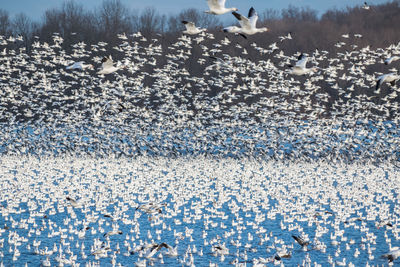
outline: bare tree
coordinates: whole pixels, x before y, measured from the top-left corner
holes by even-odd
[[[10,32],[10,28],[11,24],[8,12],[2,9],[0,9],[0,35],[8,35]]]
[[[117,42],[116,36],[118,33],[129,32],[132,30],[131,19],[130,15],[126,6],[123,5],[120,0],[104,0],[100,8],[97,13],[98,21],[99,28],[101,35],[105,41],[113,42]]]
[[[145,35],[150,35],[153,33],[162,31],[161,30],[161,18],[157,11],[154,7],[149,7],[145,9],[144,9],[139,17],[138,22],[138,30],[142,32]]]
[[[198,11],[198,10],[193,8],[189,8],[182,11],[177,15],[175,16],[170,16],[169,20],[168,21],[168,27],[171,32],[176,32],[182,30],[183,28],[181,21],[184,20],[193,22],[198,26],[210,29],[221,27],[222,24],[220,20],[216,16],[212,16],[203,12]]]
[[[12,23],[12,30],[14,35],[18,35],[23,37],[25,47],[29,47],[30,40],[32,37],[33,29],[33,25],[34,25],[30,18],[25,14],[23,13],[19,13],[13,18]]]

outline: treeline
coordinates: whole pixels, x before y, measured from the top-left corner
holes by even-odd
[[[53,33],[59,33],[64,40],[63,45],[65,49],[69,49],[71,45],[82,41],[88,44],[94,44],[101,41],[106,42],[111,46],[120,43],[116,34],[123,33],[129,34],[140,31],[144,36],[149,37],[157,35],[163,36],[163,41],[167,44],[183,30],[182,19],[195,22],[198,26],[207,28],[211,32],[217,33],[224,26],[219,16],[213,16],[196,9],[186,9],[175,15],[162,15],[154,8],[149,8],[139,11],[130,11],[120,0],[104,0],[95,10],[88,10],[75,1],[66,1],[60,7],[45,11],[40,22],[33,21],[24,13],[11,17],[7,11],[0,9],[0,35],[7,36],[22,36],[24,40],[23,44],[28,49],[37,38],[43,41],[51,42]],[[376,47],[382,47],[399,42],[400,30],[400,11],[399,0],[384,4],[373,6],[368,10],[357,7],[340,10],[330,10],[319,16],[316,10],[308,8],[298,8],[291,6],[280,11],[269,9],[259,12],[259,27],[266,26],[271,30],[267,33],[251,36],[248,41],[269,44],[278,41],[278,36],[291,33],[295,41],[282,44],[281,48],[291,51],[309,51],[317,48],[328,50],[334,49],[334,44],[343,40],[342,35],[350,32],[350,39],[356,34],[360,34],[364,37],[357,39],[357,44],[361,46],[370,45]],[[244,10],[240,10],[243,14],[248,13]]]

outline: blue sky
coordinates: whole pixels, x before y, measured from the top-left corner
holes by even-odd
[[[365,0],[227,0],[226,7],[237,7],[244,15],[251,6],[260,12],[268,8],[277,9],[277,10],[288,7],[290,5],[301,7],[309,7],[316,10],[321,14],[325,11],[332,8],[342,9],[351,6],[362,5]],[[151,6],[156,7],[160,13],[168,14],[177,13],[181,10],[187,8],[196,8],[200,10],[207,10],[207,5],[206,0],[145,0],[121,0],[129,9],[140,9]],[[34,20],[40,20],[43,13],[46,9],[54,7],[60,7],[65,0],[0,0],[0,8],[7,10],[12,15],[23,12]],[[75,2],[81,3],[88,9],[95,8],[101,4],[102,0],[75,0]],[[373,4],[379,4],[389,2],[386,0],[375,0],[370,3]]]

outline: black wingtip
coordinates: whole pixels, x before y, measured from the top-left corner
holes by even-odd
[[[184,20],[183,20],[181,21],[183,24],[187,24],[189,22]]]
[[[378,80],[376,84],[375,90],[379,89],[380,85],[380,80]]]
[[[255,9],[252,7],[249,9],[248,18],[252,17],[255,13]]]
[[[234,12],[231,13],[235,16],[236,19],[241,20],[241,15],[238,13],[234,11]]]
[[[241,33],[239,33],[239,35],[246,39],[247,39],[247,36]]]

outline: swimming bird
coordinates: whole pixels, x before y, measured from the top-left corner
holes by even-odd
[[[102,60],[102,65],[101,69],[96,73],[100,74],[109,74],[119,70],[126,67],[125,65],[114,66],[114,63],[111,56],[107,57],[104,57]]]
[[[207,29],[202,29],[195,26],[195,23],[191,22],[189,22],[184,20],[181,22],[185,25],[186,29],[186,30],[182,32],[185,34],[194,35],[202,32],[206,30]]]
[[[246,35],[252,35],[254,34],[268,31],[268,28],[265,27],[261,28],[256,28],[256,23],[258,19],[258,15],[254,8],[252,6],[249,10],[248,17],[246,17],[236,12],[232,12],[236,19],[238,19],[239,23],[242,27],[233,26],[227,27],[222,30],[225,32],[234,33],[242,35],[245,38],[247,38]]]
[[[315,72],[319,69],[315,67],[311,68],[306,68],[307,60],[308,62],[308,57],[304,54],[302,53],[298,58],[298,60],[295,65],[287,65],[291,70],[291,74],[298,75],[304,75],[308,73]]]
[[[378,77],[376,81],[376,85],[375,89],[379,89],[379,88],[384,82],[389,83],[392,85],[390,86],[395,86],[395,83],[400,79],[400,75],[399,75],[395,73],[388,73],[390,74],[385,74]]]
[[[205,11],[205,13],[216,15],[221,15],[230,12],[234,11],[238,11],[238,9],[234,7],[228,8],[225,7],[225,4],[226,0],[208,0],[207,2],[209,7],[209,11]]]

